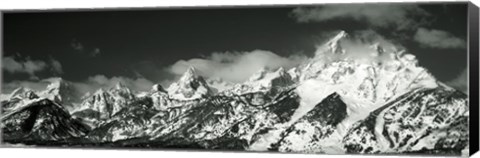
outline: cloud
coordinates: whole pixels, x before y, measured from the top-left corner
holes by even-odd
[[[24,73],[29,74],[31,78],[37,78],[35,74],[36,73],[42,71],[44,71],[47,67],[47,63],[43,61],[39,60],[31,60],[28,56],[26,59],[22,60],[18,60],[13,57],[9,56],[11,57],[4,57],[2,60],[3,69],[10,73]]]
[[[405,50],[405,47],[398,43],[387,39],[373,30],[361,30],[359,31],[355,31],[349,34],[345,37],[335,40],[335,38],[330,39],[322,44],[323,45],[318,45],[315,54],[317,59],[321,59],[323,63],[324,62],[328,63],[334,61],[345,59],[352,59],[358,62],[364,62],[368,63],[375,62],[387,62],[392,59],[393,55],[398,54],[404,50]],[[338,44],[335,46],[343,51],[334,53],[332,49],[331,45],[327,44],[331,42]]]
[[[71,47],[75,50],[79,51],[83,51],[84,49],[84,48],[83,44],[78,41],[74,39],[70,44]]]
[[[75,39],[73,39],[71,43],[70,41],[70,47],[71,47],[75,50],[79,51],[83,51],[84,48],[82,43],[81,43]]]
[[[13,81],[6,83],[4,83],[0,86],[2,86],[2,94],[7,94],[17,88],[22,87],[28,88],[34,90],[44,90],[48,85],[50,83],[45,80],[41,80],[39,81]]]
[[[90,56],[95,57],[99,55],[100,55],[101,51],[99,48],[97,48],[93,49],[93,50],[90,54]]]
[[[138,91],[146,91],[150,90],[154,83],[144,78],[138,78],[134,79],[125,77],[117,76],[109,78],[103,75],[96,75],[88,78],[86,81],[82,82],[84,85],[88,85],[90,87],[86,87],[87,90],[90,91],[98,89],[99,87],[104,88],[108,88],[113,87],[118,83],[120,82],[133,90]]]
[[[49,70],[53,73],[58,74],[62,74],[63,72],[61,63],[57,60],[51,57],[48,63],[44,61],[40,60],[33,60],[29,57],[23,58],[23,60],[21,56],[16,58],[12,56],[7,56],[2,59],[2,65],[4,70],[10,73],[14,74],[18,73],[23,74],[27,74],[29,75],[31,79],[38,79],[38,78],[35,73],[43,72],[47,70]]]
[[[368,4],[339,4],[327,5],[320,7],[302,7],[294,9],[292,12],[293,17],[299,22],[323,22],[336,19],[347,19],[365,23],[372,28],[376,29],[381,28],[389,28],[395,30],[389,30],[393,36],[403,40],[412,39],[422,46],[430,48],[438,48],[442,49],[449,48],[466,48],[465,40],[457,37],[447,31],[424,28],[424,26],[435,20],[432,15],[425,10],[414,4],[374,4],[370,3]]]
[[[52,71],[58,74],[63,74],[63,69],[61,63],[57,60],[53,58],[50,58],[50,64],[52,68]]]
[[[24,69],[24,64],[20,62],[18,62],[12,57],[4,57],[2,60],[3,65],[3,69],[8,71],[9,72],[13,73],[18,72],[26,72],[25,67]]]
[[[467,69],[464,69],[456,78],[450,81],[446,82],[446,84],[452,87],[465,93],[466,94],[468,94],[468,74]]]
[[[136,62],[129,65],[129,70],[132,72],[132,76],[133,75],[140,78],[145,78],[156,81],[159,81],[167,79],[172,79],[173,77],[169,70],[166,69],[164,64],[163,66],[159,61],[144,60],[142,61]]]
[[[106,89],[114,87],[116,84],[120,82],[131,89],[135,91],[146,91],[150,90],[153,85],[152,82],[144,78],[134,78],[136,79],[125,77],[113,77],[109,78],[103,75],[94,75],[83,81],[74,82],[70,82],[73,86],[76,94],[82,95],[88,92],[92,93],[101,88],[105,88]],[[37,81],[14,81],[2,84],[2,94],[7,94],[19,87],[23,87],[33,89],[31,90],[41,91],[45,90],[48,85],[53,81],[59,80],[56,78],[47,78]],[[82,97],[80,96],[74,96],[77,97]]]
[[[420,44],[425,47],[436,48],[464,48],[466,47],[466,43],[463,39],[456,37],[450,33],[440,30],[422,28],[418,28],[418,29],[414,36],[414,40]]]
[[[203,58],[197,58],[186,60],[181,60],[168,67],[168,71],[176,75],[182,75],[190,66],[194,66],[202,76],[212,78],[221,78],[228,81],[235,82],[242,82],[249,78],[254,73],[258,71],[262,68],[276,68],[283,67],[287,69],[295,66],[306,60],[308,57],[301,55],[292,55],[287,57],[283,57],[269,51],[259,50],[255,50],[250,52],[236,52],[214,53],[207,57]]]
[[[70,44],[70,45],[73,50],[76,50],[73,52],[84,55],[91,57],[95,57],[101,54],[101,52],[100,48],[95,48],[95,47],[91,49],[86,47],[84,44],[79,41],[75,39],[74,38]]]
[[[429,15],[428,12],[417,6],[412,4],[369,4],[331,4],[320,7],[302,7],[294,9],[292,12],[293,17],[299,22],[322,22],[335,19],[346,18],[352,19],[356,21],[366,22],[370,25],[374,27],[384,28],[389,27],[393,27],[399,30],[414,28],[422,22],[414,17],[424,17]]]

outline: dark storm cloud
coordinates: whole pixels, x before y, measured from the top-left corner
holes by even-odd
[[[335,19],[349,18],[358,21],[364,21],[373,27],[381,27],[379,28],[393,27],[400,30],[415,28],[416,26],[422,24],[420,20],[413,18],[416,17],[425,17],[430,14],[416,5],[406,4],[333,4],[319,7],[302,7],[294,9],[292,12],[297,21],[302,22],[324,22]]]
[[[414,40],[420,44],[421,46],[435,48],[464,48],[466,47],[466,43],[463,39],[456,37],[450,33],[443,30],[429,29],[423,28],[419,28],[415,34],[414,36]]]
[[[58,74],[62,74],[63,72],[61,63],[57,60],[52,58],[51,57],[49,62],[44,61],[40,60],[34,60],[29,57],[24,58],[20,56],[18,57],[10,56],[6,56],[8,57],[3,57],[2,62],[3,69],[8,72],[12,74],[18,74],[16,73],[24,74],[28,74],[31,80],[32,79],[39,79],[36,75],[37,73],[42,72],[49,70],[50,70],[51,73]]]

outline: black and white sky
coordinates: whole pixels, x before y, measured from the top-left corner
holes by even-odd
[[[87,91],[112,85],[120,80],[135,90],[148,90],[154,82],[166,86],[185,71],[189,65],[195,66],[202,75],[209,77],[220,77],[233,82],[241,82],[262,67],[291,67],[314,55],[316,47],[333,32],[343,29],[349,33],[360,32],[369,32],[388,40],[416,56],[420,65],[427,68],[437,79],[461,90],[466,90],[467,51],[466,47],[467,27],[467,3],[428,3],[426,4],[333,4],[313,6],[279,6],[219,8],[196,8],[170,9],[160,8],[144,9],[60,11],[12,12],[3,14],[3,53],[2,60],[3,80],[2,93],[7,93],[19,86],[26,86],[35,89],[40,89],[46,86],[46,81],[53,77],[59,77],[79,84]]]

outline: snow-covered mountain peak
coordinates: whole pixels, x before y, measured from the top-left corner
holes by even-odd
[[[275,93],[280,88],[287,88],[293,84],[294,82],[291,75],[282,67],[275,70],[264,68],[255,73],[244,83],[235,85],[233,88],[227,90],[229,94],[242,94],[256,92],[271,92]]]
[[[176,83],[181,83],[186,86],[192,86],[197,87],[193,85],[187,85],[191,83],[196,83],[203,84],[205,81],[203,77],[197,74],[196,69],[192,66],[190,66],[186,71],[179,79]],[[169,90],[172,86],[175,84],[171,84],[173,85],[170,85]]]
[[[47,87],[45,91],[41,93],[47,97],[48,97],[48,95],[54,96],[57,95],[62,95],[60,94],[65,92],[64,91],[74,90],[73,89],[70,83],[66,81],[61,78],[52,78],[45,80],[50,83]]]
[[[356,43],[356,46],[363,49],[351,49],[343,56],[327,53],[334,48],[341,48],[341,46],[335,44],[349,36],[342,32],[323,45],[328,47],[319,48],[318,52],[323,53],[311,59],[298,67],[296,73],[294,69],[289,71],[290,76],[299,75],[297,91],[302,99],[302,106],[310,108],[328,95],[336,92],[349,103],[349,109],[366,109],[364,110],[374,109],[399,95],[412,90],[420,88],[434,88],[438,86],[436,79],[424,68],[418,65],[418,62],[414,55],[410,54],[390,48],[391,45],[386,45],[388,49],[380,42]]]
[[[114,87],[116,89],[124,89],[128,87],[123,83],[119,81],[119,82],[116,83]]]
[[[275,72],[275,73],[280,75],[281,76],[286,75],[284,74],[288,74],[287,73],[283,67],[278,68]]]
[[[323,56],[323,54],[344,54],[347,52],[342,48],[341,41],[345,39],[349,36],[346,32],[342,30],[334,36],[328,40],[325,44],[321,45],[317,51],[316,53],[315,51],[316,56]]]
[[[215,89],[216,93],[219,93],[224,91],[228,89],[231,89],[235,84],[231,82],[226,81],[218,77],[214,77],[216,78],[210,78],[206,81],[211,88]]]
[[[257,72],[252,75],[247,82],[251,83],[254,82],[267,82],[272,80],[276,78],[279,78],[290,77],[283,67],[281,67],[276,70],[275,71],[264,68]]]
[[[250,82],[262,79],[269,70],[267,68],[263,67],[263,68],[259,70],[253,74],[252,75],[248,80],[248,82]]]
[[[19,95],[23,94],[26,90],[26,88],[24,87],[19,87],[15,89],[10,93],[10,98],[12,98]]]
[[[47,86],[47,89],[58,89],[62,86],[66,84],[68,84],[61,78],[52,78],[48,79],[49,80],[47,81],[51,83]]]
[[[342,30],[340,31],[327,42],[326,41],[326,45],[330,46],[332,49],[337,48],[335,47],[340,45],[338,45],[341,40],[347,37],[348,37],[348,33],[346,31]]]
[[[165,92],[167,91],[163,88],[164,87],[159,84],[155,84],[152,86],[152,90],[150,91],[155,92]]]
[[[399,60],[403,62],[401,63],[403,63],[410,66],[417,66],[418,62],[418,61],[414,55],[410,54],[406,54],[402,56]]]
[[[117,96],[128,99],[133,99],[134,94],[133,94],[132,90],[125,85],[121,82],[117,82],[117,83],[114,87],[107,91],[110,93],[116,96]]]
[[[8,97],[6,98],[5,99],[5,100],[13,98],[19,98],[24,99],[22,98],[31,99],[36,98],[38,97],[35,92],[31,89],[23,87],[20,87],[12,91]]]
[[[299,78],[301,74],[300,75],[300,71],[298,67],[294,67],[290,69],[287,71],[287,72],[289,76],[290,76],[293,81],[298,81],[298,77]]]
[[[44,80],[50,83],[44,91],[39,92],[39,96],[45,98],[47,98],[51,100],[61,104],[65,106],[68,110],[72,110],[73,107],[74,109],[74,104],[79,103],[81,102],[80,98],[82,94],[77,90],[73,83],[70,82],[58,77],[54,77],[56,78],[51,78]]]
[[[93,95],[101,95],[107,92],[103,89],[105,88],[100,88],[96,91],[95,91]]]
[[[50,78],[46,80],[49,84],[44,92],[45,93],[46,93],[54,95],[58,95],[64,91],[69,91],[74,89],[72,83],[69,82],[61,78],[57,78],[59,77],[55,78]]]
[[[197,78],[198,77],[197,74],[195,67],[191,66],[187,69],[187,71],[182,75],[183,76],[179,79],[185,81],[193,78]]]
[[[212,91],[202,76],[197,75],[194,67],[189,67],[186,72],[182,75],[178,81],[171,84],[167,90],[169,94],[172,98],[183,100],[195,99],[203,97],[210,95]]]
[[[92,113],[98,113],[99,116],[95,115],[96,119],[105,119],[109,118],[118,112],[132,103],[137,100],[136,96],[133,93],[129,88],[120,82],[108,89],[100,88],[95,91],[92,95],[84,96],[80,105],[80,107],[75,109],[72,113],[80,112],[89,109],[87,112]]]
[[[399,57],[403,55],[404,50],[398,48],[404,48],[387,40],[380,36],[375,36],[365,35],[361,33],[356,33],[351,36],[344,31],[340,31],[340,32],[333,36],[328,40],[324,43],[319,45],[316,50],[314,58],[310,59],[315,62],[326,64],[343,60],[353,60],[357,62],[370,63],[379,63],[388,62],[392,60],[398,60]]]

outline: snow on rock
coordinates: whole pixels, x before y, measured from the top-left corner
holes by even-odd
[[[158,92],[156,91],[161,92],[167,92],[160,84],[156,84],[152,86],[152,90],[150,91],[154,92]]]
[[[94,121],[102,120],[110,118],[119,111],[132,103],[137,99],[130,89],[123,84],[119,82],[113,87],[108,90],[101,88],[94,93],[90,96],[85,99],[81,104],[81,108],[80,108],[73,112],[73,115],[78,116],[82,116],[90,119]]]
[[[38,95],[43,98],[47,98],[51,100],[61,104],[63,106],[69,111],[73,111],[77,108],[79,108],[78,105],[81,101],[79,96],[81,96],[80,92],[74,87],[74,84],[61,78],[56,77],[58,78],[50,78],[45,81],[50,82],[50,83],[44,91],[42,91],[38,92]]]
[[[0,101],[5,101],[10,99],[10,95],[8,94],[0,94]]]
[[[341,49],[340,41],[348,36],[341,32],[322,47],[330,48],[326,50],[319,49],[316,56],[299,67],[300,71],[299,81],[297,91],[302,99],[302,105],[298,116],[300,116],[310,109],[318,102],[328,95],[334,92],[338,93],[345,99],[355,104],[362,103],[362,106],[351,105],[351,110],[365,114],[389,101],[394,97],[417,88],[434,88],[438,86],[436,79],[423,67],[418,66],[418,62],[413,55],[402,52],[387,52],[378,45],[371,47],[372,51],[382,55],[375,56],[375,60],[365,61],[361,59],[355,59],[344,58],[336,60],[328,60],[321,57],[326,52],[330,52],[332,48]]]
[[[288,74],[282,66],[276,70],[273,71],[266,68],[262,68],[262,69],[255,73],[244,83],[235,85],[233,88],[227,90],[226,93],[230,95],[237,95],[256,92],[261,92],[275,94],[293,85],[294,83],[289,73]]]
[[[213,93],[220,93],[224,91],[232,88],[235,84],[224,80],[220,78],[209,78],[211,79],[207,79],[208,86],[212,88],[215,92]]]
[[[326,52],[328,52],[334,54],[345,54],[345,50],[342,47],[340,43],[341,41],[349,36],[346,32],[342,30],[325,43],[324,45],[319,48],[315,54],[318,56]]]
[[[130,89],[120,82],[118,82],[113,89],[109,89],[111,90],[109,91],[114,100],[113,107],[112,112],[111,110],[112,115],[116,113],[131,103],[136,99],[133,93]]]
[[[33,92],[33,90],[27,88],[21,87],[20,87],[16,89],[11,92],[8,98],[8,99],[15,98],[29,98],[27,94],[29,93],[27,92]]]
[[[292,117],[294,113],[300,105],[300,99],[294,88],[281,93],[271,102],[270,102],[266,109],[271,113],[276,115],[275,124],[260,128],[257,133],[255,133],[253,141],[247,149],[253,151],[264,151],[275,150],[276,147],[272,145],[280,140],[282,135],[281,135],[287,128],[291,126],[292,122]]]
[[[280,141],[273,145],[280,151],[285,152],[293,152],[316,153],[330,153],[329,148],[338,148],[341,143],[340,141],[332,141],[332,139],[327,139],[336,131],[336,127],[347,115],[347,106],[336,92],[326,97],[323,101],[319,103],[311,110],[303,116],[282,133]],[[336,149],[341,152],[333,152],[338,154],[343,152],[341,149]]]
[[[2,101],[1,109],[2,107],[2,112],[6,113],[25,106],[40,99],[40,98],[36,93],[36,92],[30,89],[22,87],[20,87],[12,91],[9,95],[5,95],[6,99]]]
[[[87,133],[88,129],[87,127],[77,120],[71,118],[70,114],[60,105],[48,99],[40,99],[16,110],[12,112],[2,116],[1,120],[2,136],[3,140],[10,140],[19,141],[23,140],[36,141],[39,143],[49,141],[63,140],[71,138],[75,138],[83,136]]]
[[[145,97],[149,97],[152,99],[153,107],[158,110],[166,110],[166,106],[167,108],[170,100],[168,94],[168,93],[160,84],[156,84],[152,86],[152,88],[149,93],[145,94],[144,98]]]
[[[158,126],[152,126],[156,120],[151,118],[159,112],[154,110],[153,110],[147,106],[140,103],[138,106],[133,106],[127,107],[123,109],[114,115],[108,120],[101,124],[99,127],[88,133],[87,138],[90,140],[102,142],[109,142],[138,137],[147,136],[152,129],[158,128]]]
[[[469,111],[466,95],[454,90],[454,91],[441,87],[432,89],[422,89],[416,90],[399,97],[393,101],[372,112],[367,118],[355,124],[343,140],[347,152],[360,153],[393,153],[416,152],[422,152],[452,154],[459,153],[468,146],[468,141],[469,134],[468,129]]]
[[[183,100],[187,100],[196,99],[208,96],[212,94],[212,90],[211,90],[206,82],[203,77],[197,75],[194,67],[190,67],[181,77],[177,82],[172,83],[169,87],[167,91],[171,98]]]
[[[291,81],[298,82],[298,80],[300,76],[300,72],[298,67],[295,67],[291,68],[291,69],[287,71],[288,75],[290,75],[290,78],[293,80]]]

